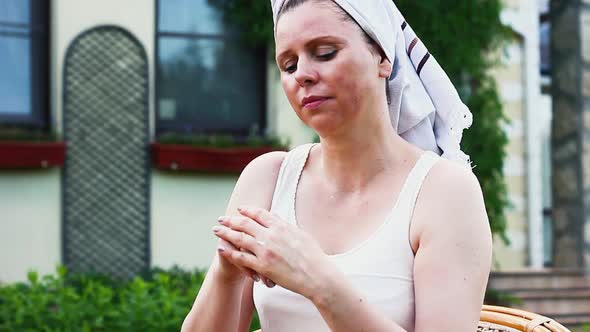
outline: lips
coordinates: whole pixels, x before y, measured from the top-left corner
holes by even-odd
[[[311,96],[303,98],[302,102],[303,108],[310,109],[314,109],[318,107],[326,101],[330,99],[329,97],[314,96]]]

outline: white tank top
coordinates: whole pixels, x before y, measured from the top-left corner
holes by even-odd
[[[330,261],[342,271],[359,292],[363,293],[370,304],[408,331],[414,331],[415,309],[413,279],[413,268],[414,256],[409,237],[410,223],[416,199],[426,174],[440,157],[433,152],[425,151],[413,167],[405,181],[398,198],[391,212],[384,222],[369,238],[350,250],[343,253],[329,256]],[[267,288],[262,282],[254,283],[253,292],[254,301],[263,332],[311,332],[330,331],[329,327],[311,301],[300,295],[277,285],[273,288]],[[271,211],[288,222],[296,225],[295,212],[295,197],[299,180],[313,144],[308,144],[297,147],[288,153],[281,166],[272,200]]]

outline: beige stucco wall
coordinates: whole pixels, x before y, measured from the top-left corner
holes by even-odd
[[[5,282],[25,279],[27,271],[33,269],[45,274],[54,272],[56,266],[61,260],[60,200],[61,196],[60,183],[60,172],[57,168],[47,170],[17,171],[0,171],[0,282]]]
[[[166,268],[175,265],[179,265],[186,268],[207,267],[211,261],[217,241],[210,229],[216,224],[217,218],[224,214],[227,203],[238,175],[183,175],[170,172],[154,171],[152,179],[152,225],[151,229],[152,265]]]

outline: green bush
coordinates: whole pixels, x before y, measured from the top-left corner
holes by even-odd
[[[176,268],[169,270],[155,269],[142,278],[138,277],[128,281],[121,281],[98,275],[72,275],[67,273],[65,268],[60,267],[56,276],[46,276],[40,277],[34,272],[29,273],[28,282],[5,285],[0,285],[0,332],[18,332],[39,331],[48,332],[91,331],[95,332],[104,331],[114,332],[121,331],[130,332],[137,331],[148,332],[179,331],[183,320],[190,309],[204,278],[204,272],[200,271],[189,272]],[[251,327],[255,329],[260,328],[256,316]]]
[[[265,136],[255,135],[250,135],[246,137],[236,137],[229,135],[204,135],[188,133],[178,133],[170,132],[158,135],[157,142],[163,144],[172,144],[187,145],[199,147],[218,148],[232,148],[247,147],[251,148],[270,147],[280,149],[286,149],[289,145],[288,140],[269,135]]]
[[[51,132],[42,128],[29,127],[4,125],[0,124],[0,141],[10,141],[33,142],[55,142],[60,140],[60,137],[55,132]]]
[[[487,288],[485,294],[484,303],[488,305],[492,305],[509,307],[513,307],[522,306],[523,302],[521,298],[515,296],[507,292],[491,288]]]

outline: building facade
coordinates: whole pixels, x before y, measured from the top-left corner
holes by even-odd
[[[541,41],[548,35],[543,29],[539,18],[548,11],[548,3],[544,1],[530,1],[506,0],[501,21],[511,29],[514,36],[500,55],[501,63],[494,71],[501,97],[505,114],[510,121],[504,129],[509,139],[504,164],[504,171],[511,207],[506,210],[508,221],[507,235],[511,244],[504,244],[500,239],[496,239],[494,251],[497,270],[519,270],[531,268],[539,269],[543,267],[552,265],[552,220],[550,215],[551,205],[551,153],[550,146],[552,113],[551,108],[551,96],[542,86],[549,84],[547,64],[541,57],[542,52],[549,46]]]
[[[0,282],[23,280],[31,268],[43,274],[54,272],[57,265],[66,263],[76,270],[95,269],[108,272],[137,271],[147,267],[208,267],[217,243],[210,230],[218,216],[223,214],[238,174],[187,173],[155,169],[150,164],[149,145],[159,133],[170,131],[197,131],[207,133],[272,133],[289,140],[292,146],[312,141],[315,134],[300,122],[290,107],[280,85],[279,74],[269,50],[248,48],[235,42],[238,33],[223,23],[220,11],[205,0],[52,0],[47,7],[37,7],[44,1],[12,0],[0,6],[0,62],[1,66],[27,69],[21,72],[46,72],[46,78],[16,73],[17,80],[0,78],[4,89],[21,98],[15,101],[0,93],[0,122],[37,123],[52,128],[69,142],[65,167],[33,170],[0,170]],[[543,196],[547,156],[537,142],[548,138],[547,127],[550,120],[550,100],[540,92],[538,18],[536,5],[528,0],[507,2],[503,19],[518,36],[504,57],[505,65],[496,71],[506,113],[512,121],[506,128],[510,141],[505,170],[513,209],[509,211],[509,246],[496,242],[495,257],[501,270],[542,266],[547,259],[543,247]]]

